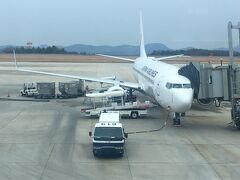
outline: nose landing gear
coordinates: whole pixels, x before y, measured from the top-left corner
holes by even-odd
[[[177,127],[181,126],[181,118],[182,114],[180,113],[176,113],[175,111],[173,118],[173,125]]]

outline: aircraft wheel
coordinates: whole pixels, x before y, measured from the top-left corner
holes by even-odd
[[[119,157],[123,157],[124,153],[123,152],[119,154]]]
[[[131,118],[133,119],[137,119],[138,117],[138,112],[134,111],[132,112],[131,113]]]
[[[94,157],[99,157],[98,153],[94,152],[93,153]]]
[[[185,117],[186,115],[185,111],[184,113],[181,113],[181,117]]]

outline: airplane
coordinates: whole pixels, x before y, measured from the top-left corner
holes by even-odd
[[[89,81],[96,82],[111,84],[113,85],[112,89],[127,88],[133,90],[137,90],[148,96],[152,97],[158,104],[164,108],[170,109],[173,114],[173,125],[178,126],[180,125],[181,118],[185,113],[191,107],[193,100],[193,95],[194,91],[191,86],[191,83],[189,79],[183,76],[178,74],[179,69],[177,66],[161,62],[163,60],[184,56],[180,55],[156,58],[147,56],[145,49],[143,31],[142,15],[140,12],[140,56],[134,60],[129,58],[112,56],[99,54],[98,55],[122,60],[125,61],[129,61],[133,63],[133,68],[134,76],[137,82],[131,82],[102,78],[98,78],[81,76],[64,74],[47,72],[33,70],[29,69],[19,68],[17,64],[16,57],[14,51],[14,57],[16,70],[26,72],[42,74],[54,76],[58,76]]]

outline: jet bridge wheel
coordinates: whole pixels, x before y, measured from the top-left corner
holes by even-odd
[[[231,117],[234,122],[235,126],[239,131],[240,129],[240,104],[235,104],[231,110]]]
[[[208,106],[212,105],[214,100],[210,98],[206,98],[208,99],[198,99],[197,102],[202,106]]]
[[[239,131],[240,129],[240,120],[238,120],[236,121],[235,122],[236,127]]]
[[[133,119],[137,119],[138,117],[139,116],[137,111],[132,111],[131,114],[131,118]]]

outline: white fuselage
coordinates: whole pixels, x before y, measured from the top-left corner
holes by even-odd
[[[142,57],[136,59],[133,67],[134,71],[134,75],[136,79],[139,83],[146,94],[154,98],[161,106],[165,108],[170,107],[171,111],[180,113],[189,110],[192,104],[193,98],[193,89],[191,88],[191,84],[190,80],[185,77],[178,74],[179,68],[173,65],[167,64],[163,62],[159,61],[155,61],[154,59],[150,58],[140,58]]]

